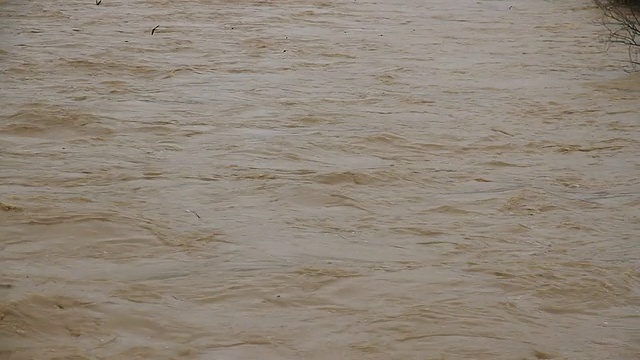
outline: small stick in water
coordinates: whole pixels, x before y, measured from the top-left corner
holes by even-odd
[[[154,27],[151,32],[151,35],[154,35],[155,30],[159,28],[160,25],[158,25]]]
[[[100,5],[102,1],[103,0],[96,0],[96,5]]]
[[[196,218],[201,218],[201,217],[197,212],[190,210],[185,210],[187,212],[192,213],[196,216],[198,217]]]

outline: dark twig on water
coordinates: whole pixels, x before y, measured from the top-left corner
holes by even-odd
[[[184,210],[187,212],[194,214],[197,218],[201,218],[201,217],[197,212],[190,210]]]
[[[96,5],[100,5],[102,1],[103,0],[96,0]]]
[[[159,28],[160,25],[158,25],[154,27],[151,31],[151,35],[154,35],[155,30]]]

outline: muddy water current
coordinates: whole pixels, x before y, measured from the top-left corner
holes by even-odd
[[[599,12],[588,0],[542,1],[294,0],[104,1],[30,1],[0,0],[0,359],[637,359],[640,355],[640,75],[626,72],[627,49],[603,44]]]

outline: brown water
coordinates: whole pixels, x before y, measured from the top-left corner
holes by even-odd
[[[640,354],[640,139],[640,75],[624,73],[626,49],[617,46],[604,53],[598,11],[586,1],[350,1],[168,1],[43,1],[0,1],[2,106],[0,110],[0,358],[11,359],[637,359]]]

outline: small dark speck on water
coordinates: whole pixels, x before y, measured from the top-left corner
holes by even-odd
[[[96,5],[100,5],[102,1],[103,0],[96,0]]]
[[[284,48],[283,53],[286,53],[288,51],[285,49]]]
[[[151,35],[154,35],[154,33],[156,30],[157,29],[158,29],[160,25],[158,25],[154,27],[151,32]]]

